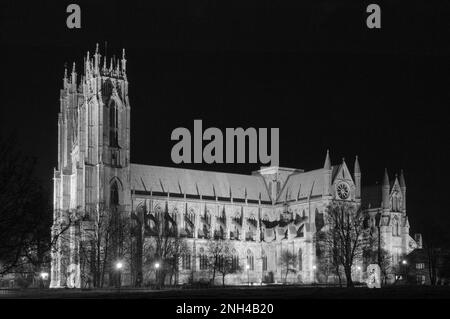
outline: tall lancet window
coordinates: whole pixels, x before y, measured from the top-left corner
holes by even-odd
[[[400,212],[401,202],[401,198],[400,194],[396,189],[393,194],[391,200],[392,211],[398,212],[399,210]]]
[[[117,207],[119,204],[119,196],[118,187],[116,182],[115,182],[111,185],[110,194],[110,201],[111,207]]]
[[[394,236],[399,236],[401,235],[400,224],[397,217],[395,217],[393,221],[392,228],[393,237]]]
[[[109,112],[110,112],[109,116],[110,120],[110,146],[114,147],[118,147],[118,109],[117,105],[113,99],[112,101],[111,99]]]

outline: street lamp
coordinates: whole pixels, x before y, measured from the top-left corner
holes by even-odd
[[[49,276],[49,273],[47,272],[42,272],[41,271],[40,276],[42,280],[42,286],[45,287],[45,283]]]
[[[314,265],[312,266],[313,272],[313,282],[315,285],[316,281],[316,267],[317,269],[316,265]]]
[[[405,284],[407,281],[408,270],[407,267],[408,263],[406,259],[403,259],[402,262],[403,268],[403,272]]]
[[[159,288],[159,273],[158,271],[160,267],[160,263],[159,262],[155,262],[154,265],[155,271],[156,287],[158,290]]]
[[[248,287],[250,285],[249,278],[249,273],[250,265],[248,264],[246,264],[246,267],[245,267],[247,271],[248,279]]]
[[[124,265],[123,264],[121,261],[117,261],[115,266],[117,271],[118,271],[119,279],[119,281],[118,286],[119,284],[118,290],[119,288],[119,292],[120,294],[121,284],[121,270],[122,270]]]

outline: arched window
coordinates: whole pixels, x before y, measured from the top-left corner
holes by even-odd
[[[323,227],[325,223],[324,222],[324,218],[323,214],[319,213],[319,211],[316,207],[315,212],[315,217],[316,231],[320,231]]]
[[[119,196],[118,187],[116,182],[115,182],[111,185],[110,192],[110,202],[111,206],[115,206],[119,205]]]
[[[190,270],[191,268],[191,255],[189,254],[183,254],[182,257],[182,269],[186,270]]]
[[[401,197],[400,192],[396,191],[395,190],[391,198],[391,203],[392,211],[397,212],[401,211],[400,210],[401,204]]]
[[[395,217],[392,224],[392,230],[393,236],[400,236],[400,225],[398,220],[397,217]]]
[[[114,100],[111,100],[109,107],[110,128],[110,146],[114,147],[118,147],[118,110],[117,105]]]
[[[263,249],[261,253],[262,257],[261,256],[262,260],[262,269],[263,271],[267,271],[267,257],[264,250]]]
[[[254,270],[254,257],[252,251],[249,249],[247,252],[247,263],[246,268],[248,268],[248,270]]]
[[[298,251],[298,265],[299,271],[302,271],[302,262],[303,258],[302,254],[302,250],[301,247]]]

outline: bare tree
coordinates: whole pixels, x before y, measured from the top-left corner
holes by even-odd
[[[164,286],[166,282],[166,278],[169,277],[169,283],[174,285],[177,281],[181,256],[189,253],[189,249],[187,245],[186,240],[178,235],[176,229],[176,223],[167,212],[156,216],[148,214],[146,214],[146,219],[152,219],[152,227],[147,229],[146,233],[143,235],[147,237],[144,241],[143,248],[145,254],[143,257],[143,264],[151,271],[155,271],[155,280],[158,287]],[[154,266],[158,264],[158,269]]]
[[[288,250],[284,250],[281,254],[279,258],[279,263],[282,269],[284,269],[285,274],[284,277],[284,282],[286,285],[287,279],[287,277],[290,272],[295,273],[296,273],[297,258],[295,254]]]
[[[49,267],[50,257],[50,252],[55,246],[56,240],[60,234],[68,229],[67,225],[52,237],[50,231],[53,220],[53,212],[49,200],[49,193],[34,176],[35,160],[26,156],[17,150],[17,144],[15,138],[0,138],[0,275],[14,271],[36,273]]]
[[[222,257],[225,253],[225,249],[227,246],[226,242],[223,240],[211,240],[209,241],[208,241],[206,253],[207,255],[207,265],[208,269],[212,275],[211,282],[213,285],[215,282],[215,278],[218,271],[220,265],[219,262],[220,262]]]
[[[354,204],[340,201],[334,202],[327,207],[325,220],[324,235],[325,240],[323,242],[325,249],[332,252],[332,254],[344,269],[346,279],[347,287],[353,287],[354,285],[352,278],[352,268],[356,260],[361,260],[367,237],[367,230],[364,225],[365,217],[366,213]]]
[[[213,240],[208,242],[207,250],[208,262],[208,267],[212,275],[211,281],[214,285],[216,274],[219,273],[222,277],[222,286],[226,285],[225,284],[225,279],[227,275],[241,271],[240,270],[239,263],[236,263],[231,252],[234,244],[227,240],[220,239],[218,240]]]
[[[131,221],[129,216],[126,216],[112,208],[106,208],[104,204],[100,204],[98,209],[90,214],[86,214],[84,220],[81,221],[83,229],[83,235],[80,244],[80,264],[81,276],[84,283],[91,284],[95,287],[104,287],[105,284],[112,285],[120,285],[121,281],[120,274],[115,271],[114,266],[115,262],[120,261],[126,265],[130,265],[131,255]],[[108,275],[108,281],[106,281],[106,275]]]
[[[323,273],[328,279],[328,275],[333,275],[337,277],[338,281],[339,287],[342,287],[342,267],[339,256],[340,256],[340,250],[338,249],[336,233],[332,233],[320,230],[316,235],[316,247],[318,262],[319,272]]]

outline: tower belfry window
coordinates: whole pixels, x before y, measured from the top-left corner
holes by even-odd
[[[118,147],[118,110],[117,105],[113,99],[110,104],[109,114],[110,122],[110,146],[114,147]]]

